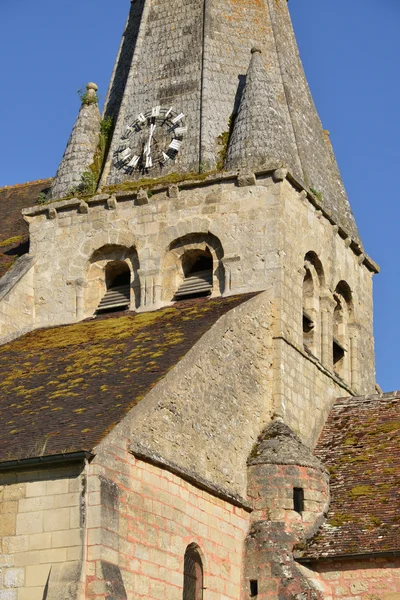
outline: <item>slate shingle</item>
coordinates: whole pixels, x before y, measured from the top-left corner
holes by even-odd
[[[304,557],[328,557],[391,552],[400,550],[400,391],[381,395],[338,400],[333,408],[316,447],[316,454],[329,469],[331,478],[331,502],[327,521],[309,545]]]

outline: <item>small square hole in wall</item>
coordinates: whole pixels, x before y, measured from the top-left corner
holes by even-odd
[[[258,595],[258,581],[256,580],[250,580],[250,597],[257,597]]]
[[[300,514],[304,511],[304,492],[303,488],[294,488],[293,491],[293,499],[294,511],[295,511]]]

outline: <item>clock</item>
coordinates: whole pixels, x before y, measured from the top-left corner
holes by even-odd
[[[120,144],[114,154],[114,165],[127,174],[140,173],[144,174],[155,168],[162,168],[175,159],[181,147],[187,128],[184,123],[185,117],[184,113],[174,111],[173,107],[154,106],[151,110],[139,114],[134,122],[128,126],[120,140]]]

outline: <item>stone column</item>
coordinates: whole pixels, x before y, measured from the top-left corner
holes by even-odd
[[[349,350],[350,354],[349,367],[349,372],[350,376],[349,381],[352,389],[356,392],[360,393],[361,383],[361,375],[359,365],[359,352],[358,343],[360,332],[360,326],[355,323],[349,323]]]
[[[230,257],[224,257],[221,261],[224,272],[220,274],[224,276],[224,281],[221,290],[223,295],[229,295],[234,292],[238,289],[239,285],[237,274],[238,268],[240,265],[240,256],[232,256]],[[220,268],[221,272],[223,270]]]
[[[326,292],[321,298],[320,307],[321,305],[321,361],[324,366],[331,371],[333,370],[333,312],[335,305],[334,299],[330,292]]]
[[[138,308],[138,312],[152,310],[159,308],[162,304],[161,295],[161,289],[160,274],[158,270],[154,270],[148,271],[138,270],[140,282],[140,307]]]
[[[79,279],[75,281],[76,299],[76,318],[79,322],[85,318],[85,291],[87,284],[84,279]]]

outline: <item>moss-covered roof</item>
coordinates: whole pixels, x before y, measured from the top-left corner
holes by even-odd
[[[108,315],[72,325],[34,331],[17,340],[0,347],[0,462],[10,460],[84,450],[90,451],[169,371],[222,315],[252,296],[248,294],[226,298],[187,300],[157,311],[137,314],[128,312]]]
[[[28,226],[24,221],[21,214],[22,209],[34,205],[37,201],[39,194],[50,187],[52,180],[47,179],[34,182],[0,188],[0,278],[9,270],[17,258],[28,251]]]
[[[315,452],[329,469],[331,480],[331,502],[327,521],[309,546],[305,557],[329,557],[399,551],[400,547],[400,392],[337,401],[323,430]]]

